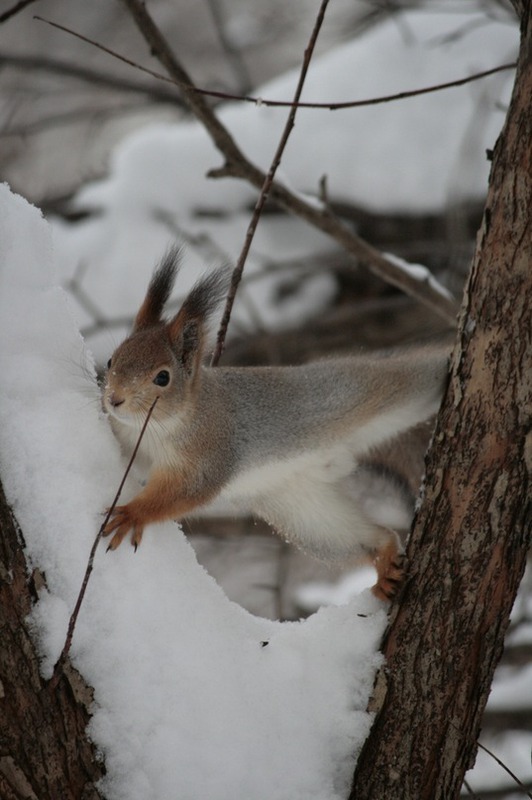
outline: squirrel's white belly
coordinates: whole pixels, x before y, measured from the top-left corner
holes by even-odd
[[[355,462],[352,452],[345,446],[337,445],[334,449],[310,451],[290,458],[269,461],[259,466],[245,469],[230,480],[221,491],[220,497],[231,502],[248,501],[281,490],[285,491],[291,486],[295,491],[300,486],[306,485],[310,482],[329,484],[336,483],[354,470]]]
[[[244,471],[236,477],[222,490],[221,497],[230,501],[249,506],[253,512],[267,521],[286,539],[323,560],[336,560],[371,551],[378,541],[379,529],[359,512],[349,492],[348,485],[356,463],[353,454],[345,445],[337,445],[332,449],[312,451],[290,459],[275,461]]]

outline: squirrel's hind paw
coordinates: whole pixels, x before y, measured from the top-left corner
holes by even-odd
[[[390,601],[395,598],[399,591],[406,575],[406,560],[405,556],[398,547],[394,538],[394,540],[376,552],[375,564],[377,571],[377,581],[372,588],[372,592],[379,600]]]

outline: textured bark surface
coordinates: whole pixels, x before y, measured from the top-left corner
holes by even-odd
[[[532,37],[531,3],[525,2],[519,68],[505,127],[496,145],[485,212],[461,312],[458,339],[452,358],[450,381],[428,458],[426,490],[409,546],[409,579],[383,646],[388,662],[376,685],[374,702],[377,718],[358,762],[351,798],[358,800],[447,800],[458,797],[465,771],[473,765],[483,712],[495,668],[500,658],[509,615],[524,568],[531,535],[532,411]]]
[[[38,658],[26,624],[26,618],[31,609],[35,591],[34,582],[27,572],[20,536],[0,486],[0,797],[4,800],[96,800],[101,797],[93,785],[104,773],[103,765],[97,760],[94,748],[86,737],[85,730],[89,717],[86,707],[90,701],[90,695],[81,678],[72,668],[68,669],[53,693],[39,674]]]

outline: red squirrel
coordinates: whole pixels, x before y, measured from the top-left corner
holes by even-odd
[[[109,548],[115,550],[130,530],[135,549],[140,543],[146,524],[180,518],[219,496],[240,504],[268,522],[287,540],[324,560],[371,556],[378,572],[373,594],[384,600],[393,597],[403,576],[403,554],[398,534],[367,519],[348,489],[357,460],[375,446],[436,413],[447,374],[447,349],[436,346],[413,348],[403,351],[328,359],[293,367],[208,367],[203,362],[209,343],[208,322],[224,298],[228,275],[222,271],[209,273],[193,287],[177,313],[166,321],[162,314],[178,270],[178,251],[170,249],[154,273],[130,335],[115,351],[108,363],[102,403],[124,452],[131,454],[151,405],[157,399],[137,455],[149,473],[146,485],[128,504],[115,507],[103,535],[112,535]]]

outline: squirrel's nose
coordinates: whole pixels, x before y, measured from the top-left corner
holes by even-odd
[[[124,403],[124,399],[119,397],[113,393],[111,393],[108,397],[108,403],[114,407],[118,407]]]

